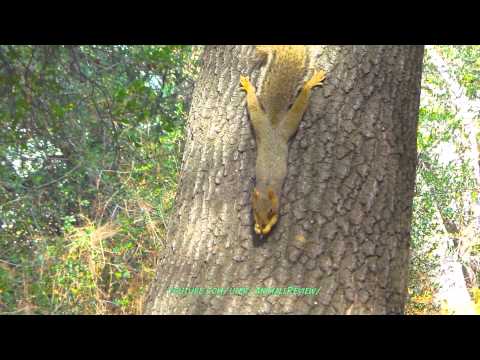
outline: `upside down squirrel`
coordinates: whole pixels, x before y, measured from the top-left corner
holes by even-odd
[[[321,84],[327,74],[322,70],[316,71],[310,80],[306,81],[296,97],[295,90],[304,77],[306,70],[307,52],[305,46],[293,45],[276,45],[272,46],[256,46],[257,57],[272,56],[265,78],[261,94],[257,98],[256,89],[245,76],[240,76],[240,86],[246,93],[246,100],[251,122],[255,133],[257,151],[256,164],[256,183],[252,197],[252,205],[255,221],[255,233],[262,235],[267,235],[278,221],[279,211],[279,202],[283,184],[287,173],[288,142],[296,132],[309,102],[312,88]]]

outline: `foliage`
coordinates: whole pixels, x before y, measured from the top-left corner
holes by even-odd
[[[162,248],[167,216],[174,196],[183,136],[183,123],[190,100],[199,48],[187,46],[1,46],[0,51],[0,95],[4,100],[0,105],[0,312],[43,313],[140,313],[144,287],[152,277],[156,258]]]
[[[478,262],[478,243],[468,241],[468,251],[457,244],[466,244],[466,231],[475,220],[470,205],[476,202],[475,180],[472,163],[465,154],[469,150],[464,120],[459,114],[460,110],[453,104],[445,83],[431,62],[430,49],[428,49],[424,61],[424,69],[422,79],[422,95],[417,139],[418,155],[416,190],[412,228],[412,246],[407,313],[414,314],[446,313],[440,304],[433,304],[433,295],[438,287],[434,279],[440,260],[436,252],[439,241],[449,238],[456,248],[451,251],[458,251],[471,276],[469,285],[474,288],[478,286],[477,275],[480,269],[474,265]],[[480,67],[480,46],[438,46],[434,49],[440,52],[449,65],[449,70],[471,100],[475,100],[478,95]]]

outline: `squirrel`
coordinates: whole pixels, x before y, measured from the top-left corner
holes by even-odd
[[[256,46],[256,56],[271,56],[270,66],[267,70],[261,94],[257,98],[256,89],[245,76],[240,75],[240,88],[246,92],[246,100],[248,111],[255,135],[257,151],[256,164],[256,182],[252,197],[252,205],[255,222],[254,229],[256,233],[262,236],[269,234],[273,226],[277,223],[279,214],[279,202],[284,181],[287,174],[288,142],[296,132],[309,102],[312,88],[321,85],[326,76],[325,71],[319,70],[307,81],[296,95],[299,83],[303,80],[306,72],[307,51],[305,45],[276,45],[272,46]]]

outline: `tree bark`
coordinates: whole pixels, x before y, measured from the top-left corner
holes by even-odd
[[[255,238],[250,198],[254,183],[255,161],[255,144],[245,105],[245,95],[239,88],[240,74],[249,76],[253,84],[259,86],[262,79],[262,68],[253,61],[254,48],[250,46],[211,46],[206,48],[202,72],[197,82],[186,131],[187,136],[174,212],[167,237],[168,246],[159,262],[158,273],[146,302],[146,313],[155,314],[402,314],[406,298],[410,231],[416,162],[416,134],[423,52],[423,46],[311,46],[312,61],[309,66],[327,70],[327,78],[323,87],[314,90],[309,107],[296,134],[290,143],[288,173],[283,189],[279,221],[265,241]],[[257,293],[257,288],[316,288],[314,295],[294,293],[272,294]],[[249,292],[231,294],[232,288],[249,288]],[[180,292],[189,287],[190,293]]]

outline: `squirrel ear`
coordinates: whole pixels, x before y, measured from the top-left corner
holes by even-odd
[[[257,191],[259,190],[254,189],[253,195],[255,199],[258,199],[260,195],[261,194]]]
[[[273,190],[268,190],[268,196],[270,200],[274,200],[276,197],[276,196]]]

